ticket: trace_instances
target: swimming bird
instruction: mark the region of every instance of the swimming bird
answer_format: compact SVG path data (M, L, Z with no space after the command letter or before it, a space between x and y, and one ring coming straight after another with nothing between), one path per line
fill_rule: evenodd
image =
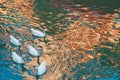
M13 45L18 46L20 52L20 45L21 47L22 43L12 35L10 35L10 41Z
M13 45L18 46L22 45L20 41L14 37L15 36L10 35L10 41Z
M36 80L38 80L39 76L43 76L41 75L45 74L46 70L46 62L44 61L39 65L40 66L36 68Z
M32 34L35 36L40 38L44 38L44 42L46 42L46 31L49 29L44 29L43 32L38 30L36 30L33 28L31 28Z
M29 45L29 51L30 55L33 55L31 56L37 57L37 63L40 64L39 59L41 52L42 54L42 49L40 47L38 48L39 50L38 52L33 46Z
M20 64L24 64L24 62L23 58L19 56L16 52L12 52L12 59L15 63Z
M22 70L23 72L26 68L24 66L25 62L23 58L19 56L16 52L12 52L12 60L16 63L22 65Z

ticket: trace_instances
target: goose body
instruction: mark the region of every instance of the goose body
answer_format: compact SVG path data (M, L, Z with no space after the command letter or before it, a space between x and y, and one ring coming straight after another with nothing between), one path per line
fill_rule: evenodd
M17 52L12 52L12 60L16 63L20 64L24 64L24 61L22 57L21 57L17 54L15 53Z
M40 52L38 52L35 48L30 45L29 46L29 52L31 55L36 57L40 56Z
M46 71L46 62L44 60L39 66L37 69L37 76L39 76L43 75Z
M10 36L10 42L16 46L20 46L21 44L21 42L13 36L11 34Z
M37 57L37 63L40 64L39 60L40 56L40 55L42 52L41 47L38 52L34 47L33 48L30 44L29 46L29 52L32 56Z
M34 36L43 38L46 37L46 33L44 33L48 30L46 29L45 28L43 32L38 30L36 30L33 28L31 28L32 33Z

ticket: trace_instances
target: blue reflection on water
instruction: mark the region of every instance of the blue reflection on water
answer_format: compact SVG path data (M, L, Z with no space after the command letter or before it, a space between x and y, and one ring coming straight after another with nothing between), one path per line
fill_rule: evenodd
M24 76L21 75L21 72L18 65L14 64L11 60L9 55L10 55L9 51L8 51L4 48L5 49L1 48L3 49L0 48L0 80L23 80Z

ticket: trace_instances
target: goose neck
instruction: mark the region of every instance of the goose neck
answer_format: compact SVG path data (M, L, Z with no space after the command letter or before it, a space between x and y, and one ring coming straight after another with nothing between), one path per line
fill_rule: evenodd
M45 30L43 32L46 36L46 30Z

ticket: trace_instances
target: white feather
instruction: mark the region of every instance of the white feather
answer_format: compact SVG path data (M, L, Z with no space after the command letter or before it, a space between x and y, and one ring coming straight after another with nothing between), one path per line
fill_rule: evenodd
M15 36L10 35L10 42L15 45L18 46L22 45L21 44L19 40L14 37Z
M46 62L44 60L37 69L37 75L39 76L43 75L46 71Z
M12 52L12 60L17 63L19 64L23 64L24 62L25 61L21 58L23 57L21 57L17 54L15 53L17 52Z
M32 56L36 56L34 57L40 56L40 52L38 52L35 48L30 45L29 46L29 52Z

